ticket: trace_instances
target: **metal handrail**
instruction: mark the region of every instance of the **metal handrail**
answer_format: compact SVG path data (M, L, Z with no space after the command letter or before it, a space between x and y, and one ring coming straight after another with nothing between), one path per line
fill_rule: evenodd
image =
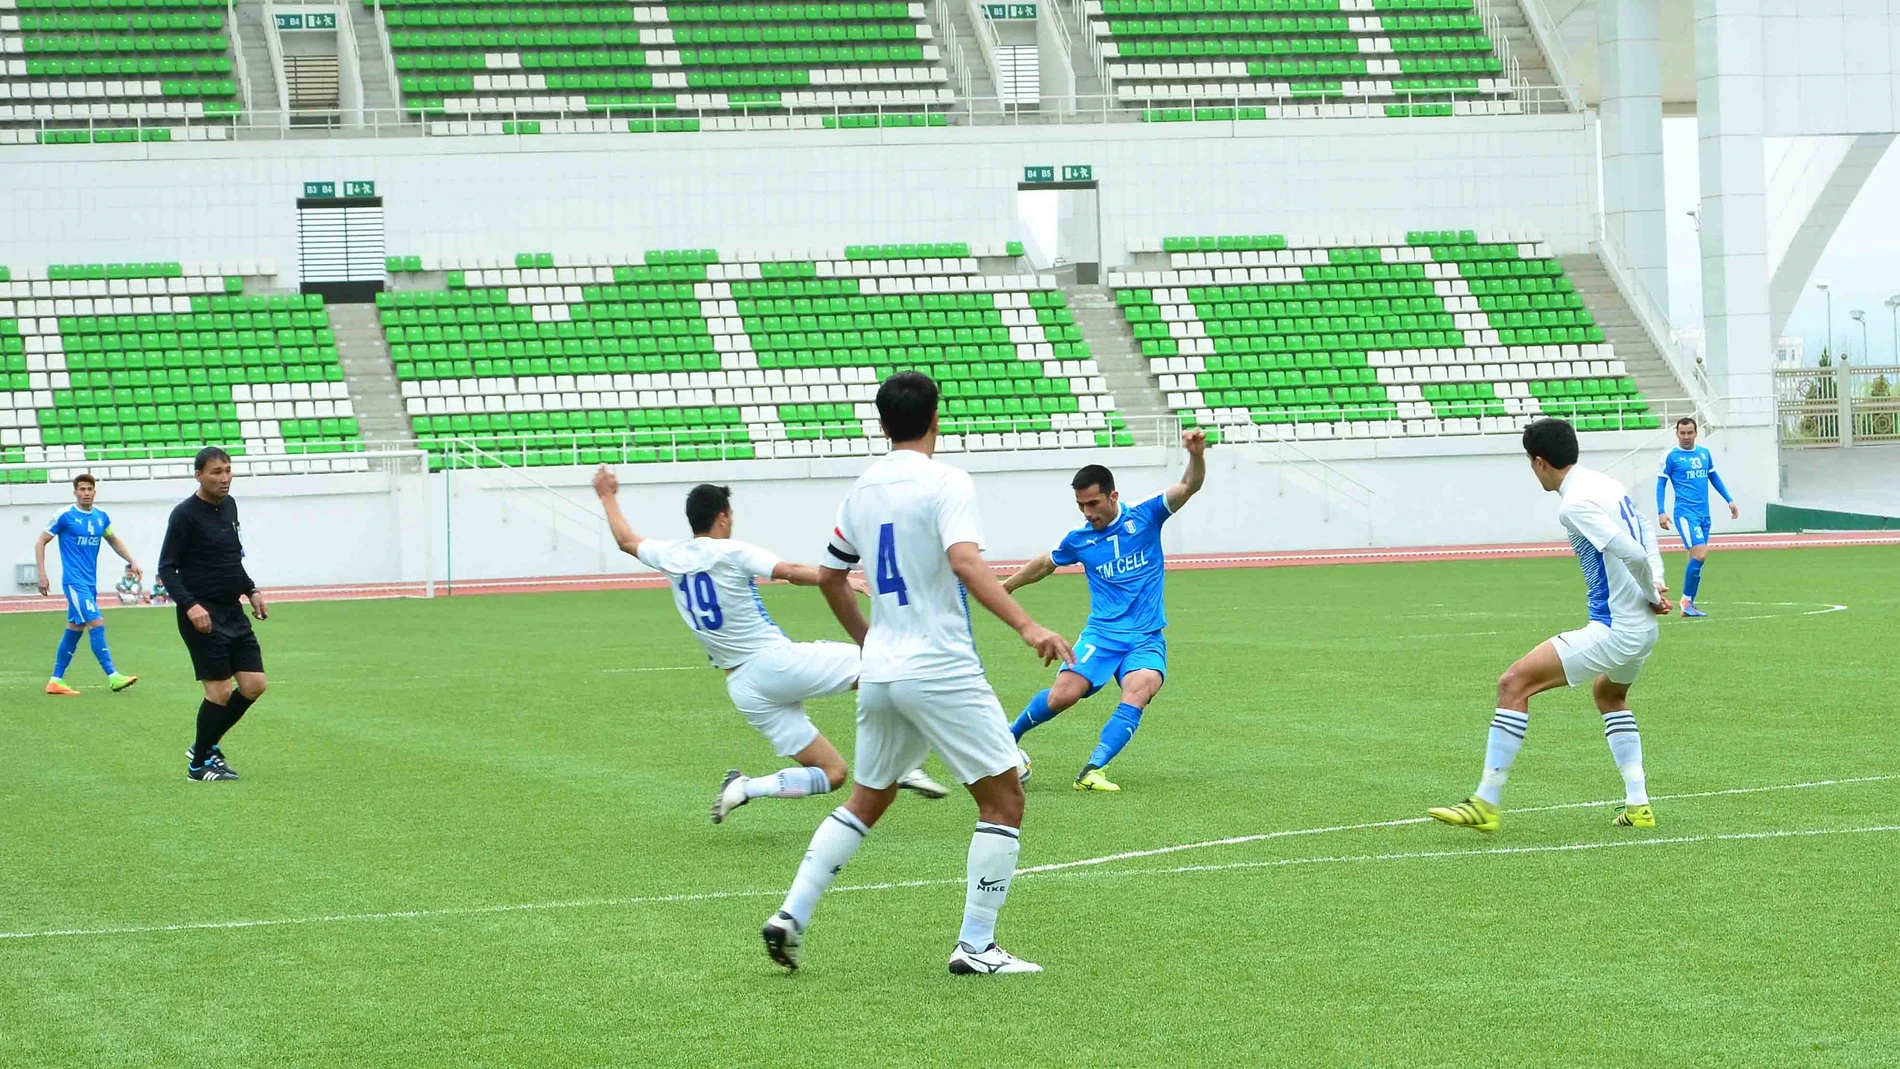
M392 98L400 103L402 97L401 83L393 58L393 48L382 6L381 0L375 0L372 18L376 29L385 67L385 73ZM365 109L366 113L371 109Z
M1062 12L1063 0L1056 0L1038 9L1039 13L1046 8L1050 16L1051 34L1056 44L1056 51L1063 69L1066 73L1068 93L1058 94L1053 98L1059 107L1076 98L1075 85L1075 69L1072 52L1070 30Z
M254 106L251 92L238 19L238 10L235 0L227 0L227 11L226 20L229 27L234 59L234 67L237 74L246 113L250 113Z
M274 18L270 3L262 5L265 43L274 68L273 80L283 125L287 127L290 123L294 113L289 101L287 79L281 75L285 68L281 41L274 27ZM328 116L328 109L317 112Z
M936 19L944 36L939 46L940 52L949 63L958 81L961 99L967 99L971 94L972 81L960 37L956 30L948 0L935 0Z
M1703 408L1703 417L1717 423L1725 421L1729 413L1716 409L1717 395L1701 363L1684 354L1672 335L1666 312L1658 307L1656 299L1635 277L1618 239L1603 226L1600 217L1598 239L1593 246L1611 281L1637 318L1639 323L1691 399Z
M1568 56L1557 28L1552 22L1543 0L1518 0L1534 40L1542 54L1548 70L1557 86L1562 88L1572 111L1580 113L1584 110L1581 94L1568 70Z
M997 89L999 104L1004 84L999 57L1001 42L982 5L980 0L964 0L967 14L971 21L981 54L992 79L992 85Z

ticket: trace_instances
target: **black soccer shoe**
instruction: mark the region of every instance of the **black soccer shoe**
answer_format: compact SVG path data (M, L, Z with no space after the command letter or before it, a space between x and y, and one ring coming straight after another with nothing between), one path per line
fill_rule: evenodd
M222 778L235 780L240 778L236 770L227 763L220 746L213 746L209 759L204 763L215 767L225 774ZM198 765L196 750L195 745L187 747L186 754L189 762L193 765Z

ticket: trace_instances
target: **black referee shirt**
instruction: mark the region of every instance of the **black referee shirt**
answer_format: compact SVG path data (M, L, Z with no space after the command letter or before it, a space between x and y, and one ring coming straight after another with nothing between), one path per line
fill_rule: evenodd
M158 564L158 575L180 611L203 602L207 607L232 605L256 588L244 567L237 506L230 496L216 506L193 493L171 512Z

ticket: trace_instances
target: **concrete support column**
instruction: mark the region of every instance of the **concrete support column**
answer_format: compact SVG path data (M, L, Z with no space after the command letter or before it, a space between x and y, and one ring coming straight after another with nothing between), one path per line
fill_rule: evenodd
M1761 0L1695 0L1701 204L1700 235L1708 375L1717 393L1729 397L1758 397L1772 395L1773 344L1770 329L1768 243L1763 132L1764 89Z
M1606 229L1621 247L1637 279L1661 309L1668 309L1668 300L1660 66L1660 0L1598 0L1598 61L1601 90L1600 115Z

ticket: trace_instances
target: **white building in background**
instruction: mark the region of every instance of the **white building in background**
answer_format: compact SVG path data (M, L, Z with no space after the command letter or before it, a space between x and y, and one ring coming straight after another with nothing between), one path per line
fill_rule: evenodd
M1775 350L1775 365L1777 369L1802 367L1805 363L1805 346L1804 339L1796 336L1782 335L1777 338Z

